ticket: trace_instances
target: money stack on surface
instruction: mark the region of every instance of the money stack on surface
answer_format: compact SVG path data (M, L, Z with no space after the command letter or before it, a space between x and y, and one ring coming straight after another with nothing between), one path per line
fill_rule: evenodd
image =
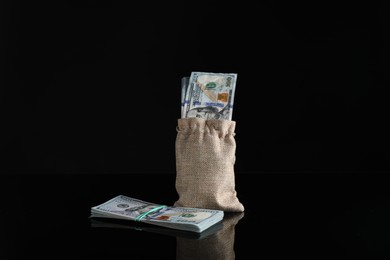
M200 208L178 207L161 205L140 200L122 195L119 195L106 202L91 208L91 218L107 218L129 220L136 221L169 228L200 233L223 220L224 212L219 210L206 209Z
M222 73L200 72L192 72L190 77L186 77L182 78L182 84L181 101L182 107L181 114L181 118L196 118L211 119L232 120L233 104L237 78L237 74L233 73Z

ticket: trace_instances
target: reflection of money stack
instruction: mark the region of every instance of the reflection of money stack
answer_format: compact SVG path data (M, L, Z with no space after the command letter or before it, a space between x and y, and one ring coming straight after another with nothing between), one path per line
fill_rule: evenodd
M223 228L217 232L205 238L200 240L196 240L180 237L175 238L177 243L176 254L176 260L195 259L200 259L205 260L209 259L218 260L231 260L235 259L234 243L235 239L235 227L238 222L244 217L244 213L231 213L225 215L223 222Z
M223 228L223 222L221 221L202 232L201 233L169 228L158 226L140 222L130 222L126 220L112 219L107 219L103 218L99 219L95 219L91 218L90 221L90 226L93 228L119 229L128 229L138 231L142 231L164 235L185 238L195 240L203 239L214 234Z
M211 119L232 120L232 115L234 96L237 78L237 74L233 73L220 73L198 72L192 72L190 78L186 77L182 78L182 98L181 102L182 106L182 118L189 118L194 117L198 118Z

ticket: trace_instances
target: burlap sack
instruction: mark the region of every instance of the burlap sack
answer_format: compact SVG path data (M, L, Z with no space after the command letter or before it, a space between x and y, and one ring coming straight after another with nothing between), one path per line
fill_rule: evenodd
M179 198L174 204L175 206L188 207L193 207L222 210L228 212L244 212L244 207L237 197L237 193L235 189L235 174L234 170L236 146L235 137L235 121L225 120L190 118L178 119L177 134L175 146L176 152L176 181L175 185Z
M234 242L235 244L235 228L237 224L243 217L245 213L241 213L233 213L225 214L223 222L223 228L216 233L203 239L196 240L187 238L177 237L176 240L176 259L179 260L201 259L202 260L235 260Z

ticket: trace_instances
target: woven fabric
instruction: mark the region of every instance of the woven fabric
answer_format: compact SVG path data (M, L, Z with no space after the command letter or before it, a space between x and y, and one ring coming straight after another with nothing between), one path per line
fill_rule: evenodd
M190 118L178 119L176 143L175 142L176 156L176 188L179 198L174 204L176 206L205 208L222 210L228 212L244 212L244 207L237 197L237 193L235 189L235 174L234 170L236 146L235 137L235 121L225 120Z

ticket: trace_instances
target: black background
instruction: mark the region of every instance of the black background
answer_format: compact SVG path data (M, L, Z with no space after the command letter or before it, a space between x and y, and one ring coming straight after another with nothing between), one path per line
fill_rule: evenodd
M389 171L388 100L385 90L389 84L388 72L389 42L388 10L378 2L346 4L314 1L305 3L266 1L254 4L241 1L231 4L214 1L199 1L191 3L133 3L121 4L112 2L86 1L82 4L63 1L38 2L2 1L0 42L2 123L2 171L8 173L175 173L175 155L174 146L177 120L180 116L180 79L194 71L229 72L238 73L233 118L237 123L236 131L237 153L236 169L240 172L285 171Z

